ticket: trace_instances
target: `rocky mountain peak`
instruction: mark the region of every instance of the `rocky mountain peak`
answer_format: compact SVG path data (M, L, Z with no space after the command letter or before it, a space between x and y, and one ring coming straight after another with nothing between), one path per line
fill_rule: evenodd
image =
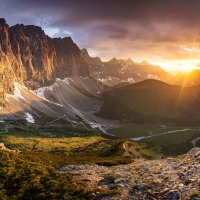
M108 63L113 64L117 64L118 63L118 59L115 57L112 58L112 59L108 61Z
M126 61L126 62L130 64L134 64L133 60L129 57Z
M3 25L7 25L6 22L6 21L4 18L0 18L0 25L2 26Z
M0 78L1 82L0 95L0 103L4 98L6 93L11 93L13 89L13 82L17 82L24 83L27 87L32 89L37 88L50 83L54 82L55 78L62 78L76 74L83 75L88 72L85 65L82 60L81 53L80 49L78 47L73 41L71 37L59 38L51 38L45 34L41 27L30 25L17 24L17 25L10 27L7 25L5 19L0 19Z
M11 27L10 28L10 32L20 33L20 32L25 34L26 35L31 37L32 36L36 37L34 36L46 37L44 30L42 30L42 28L38 26L32 25L16 24L18 25L15 25Z
M88 52L87 49L83 48L81 51L82 56L86 57L84 58L90 57Z

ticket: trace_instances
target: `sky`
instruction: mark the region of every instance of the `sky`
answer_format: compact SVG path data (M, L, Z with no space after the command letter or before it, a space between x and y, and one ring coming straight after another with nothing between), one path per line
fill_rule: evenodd
M80 48L87 48L91 56L99 56L104 60L108 60L114 57L121 58L127 58L129 57L138 62L145 60L163 66L165 69L174 71L182 69L186 71L193 67L199 66L200 61L200 0L33 0L0 0L0 17L4 17L9 25L22 24L32 24L41 26L50 37L60 37L71 36L73 40L77 43Z

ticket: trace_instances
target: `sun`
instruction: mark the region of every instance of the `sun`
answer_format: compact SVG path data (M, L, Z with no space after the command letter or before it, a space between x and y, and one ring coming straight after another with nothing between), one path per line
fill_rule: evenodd
M187 63L182 65L181 65L179 69L181 71L185 72L189 72L195 69L194 65L191 63L192 64Z

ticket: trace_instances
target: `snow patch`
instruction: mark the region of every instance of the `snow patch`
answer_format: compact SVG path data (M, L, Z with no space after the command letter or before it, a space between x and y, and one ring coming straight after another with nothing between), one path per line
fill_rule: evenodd
M129 78L126 80L130 83L135 83L136 82L133 78Z
M160 80L160 78L154 75L150 74L148 74L147 78L149 79L153 79Z
M80 78L85 79L89 79L89 77L87 76L80 76Z
M45 87L39 88L35 90L34 91L35 94L44 99L46 99L44 94L46 90L51 91L53 91L53 89L55 85L54 83L53 85L52 85Z
M70 80L71 82L75 81L71 78L68 77L62 80L62 81L66 83L68 83L66 84L70 86Z
M104 83L110 81L121 81L119 78L115 77L110 77L110 76L107 78L98 78L97 80Z
M35 123L35 121L33 117L30 113L26 112L28 113L25 113L25 118L27 122L31 123Z

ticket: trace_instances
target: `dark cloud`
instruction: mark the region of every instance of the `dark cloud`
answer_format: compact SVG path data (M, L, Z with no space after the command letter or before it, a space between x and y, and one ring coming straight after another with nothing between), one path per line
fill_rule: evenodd
M1 16L5 18L12 25L18 23L41 25L49 35L56 36L60 36L71 35L80 47L88 47L91 53L107 58L115 56L122 57L131 57L141 59L173 59L179 58L182 59L189 57L200 58L198 51L188 51L188 49L199 49L200 33L200 27L199 23L200 19L200 1L198 0L108 0L36 0L32 1L26 0L0 0L0 10Z

